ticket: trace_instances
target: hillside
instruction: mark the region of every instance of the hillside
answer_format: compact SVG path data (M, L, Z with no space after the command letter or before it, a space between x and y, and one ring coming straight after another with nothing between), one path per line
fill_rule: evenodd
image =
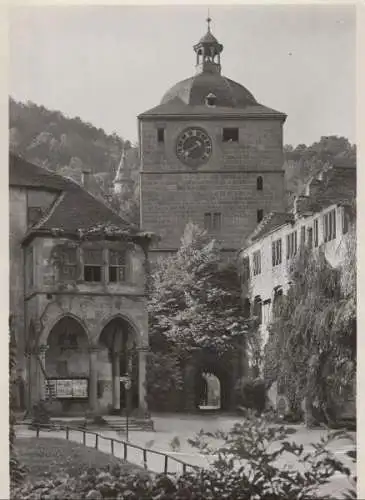
M95 195L102 198L134 223L138 221L137 191L139 161L137 148L132 146L130 142L121 138L117 134L107 135L104 130L82 121L79 117L71 118L64 116L61 112L49 110L43 106L39 106L31 102L22 103L10 98L9 103L9 146L12 151L20 155L29 161L52 170L62 175L73 178L77 182L81 182L82 170L88 170L93 174L90 180L90 191ZM126 161L133 183L131 191L131 199L125 200L114 200L111 191L112 184L121 156L124 147L126 151Z

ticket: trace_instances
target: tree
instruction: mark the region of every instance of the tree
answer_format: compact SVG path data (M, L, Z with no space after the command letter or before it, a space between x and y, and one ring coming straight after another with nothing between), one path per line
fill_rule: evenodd
M356 302L355 257L354 249L347 257L346 271L342 268L332 268L321 250L317 255L306 250L301 252L291 271L291 285L287 295L281 301L280 310L269 328L269 338L265 350L265 360L264 365L265 377L271 382L277 380L279 388L284 387L293 411L298 411L304 399L306 404L305 413L307 425L311 425L315 418L329 423L336 419L339 400L346 401L347 397L352 394L356 370Z
M152 287L149 308L152 343L160 338L160 346L164 342L171 346L182 356L186 353L205 348L220 355L237 346L248 333L248 322L243 315L240 282L235 264L224 261L217 243L209 238L198 226L188 223L181 241L181 246L177 254L160 262L152 274Z

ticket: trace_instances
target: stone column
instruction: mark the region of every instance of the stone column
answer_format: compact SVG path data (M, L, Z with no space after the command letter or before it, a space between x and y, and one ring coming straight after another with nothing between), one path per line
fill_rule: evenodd
M143 347L138 349L138 371L139 369L138 377L138 381L139 385L138 389L139 399L139 413L148 416L148 410L146 384L146 368L148 347Z
M92 413L96 413L98 406L97 393L98 371L98 360L97 358L99 350L97 346L90 346L89 351L89 363L90 361L89 370L89 408Z
M113 352L112 355L112 360L113 366L112 370L113 376L113 385L112 383L113 391L113 409L119 410L120 408L120 353L118 352Z
M46 385L45 368L45 358L46 352L49 346L45 344L41 344L36 351L37 363L37 370L38 378L37 376L38 395L38 399L42 401L46 400L46 390L45 383Z

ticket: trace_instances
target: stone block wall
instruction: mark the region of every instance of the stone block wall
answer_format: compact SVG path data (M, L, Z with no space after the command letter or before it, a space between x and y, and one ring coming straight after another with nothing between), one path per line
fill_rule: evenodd
M142 227L160 235L159 247L167 249L179 247L180 239L186 225L190 220L204 229L204 213L209 212L221 212L221 230L210 234L223 242L225 247L238 249L249 234L253 231L257 224L257 210L262 209L264 215L270 211L282 211L284 199L284 180L282 171L262 173L249 172L197 172L161 174L163 173L141 173L141 197ZM259 174L263 177L263 191L256 191L256 181Z
M263 170L281 170L283 165L282 136L282 122L278 120L262 120L247 119L229 120L223 119L198 120L185 120L181 119L161 121L144 120L140 125L141 141L141 167L144 172L148 172L157 170L167 172L171 171L190 170L183 166L175 154L176 142L179 135L185 128L193 126L202 128L208 133L212 140L213 151L209 161L198 170L220 170L225 169L250 170L254 169ZM239 142L222 142L222 128L239 128ZM164 143L157 143L157 129L161 127L165 128L165 138Z
M238 249L244 240L257 224L257 211L262 209L264 214L273 210L282 211L284 207L284 184L282 142L282 122L278 120L224 120L172 120L160 121L145 120L140 123L141 139L141 224L143 228L157 233L161 238L157 248L168 250L178 248L181 236L187 223L191 221L204 228L204 213L217 212L221 213L221 230L211 232L212 236L222 241L225 248ZM197 126L205 129L212 139L213 149L212 154L208 162L196 169L184 166L175 155L176 141L180 133L188 126ZM239 142L222 142L222 128L239 127ZM165 128L165 143L157 143L157 130L160 126ZM256 184L258 175L263 177L263 190L258 192Z

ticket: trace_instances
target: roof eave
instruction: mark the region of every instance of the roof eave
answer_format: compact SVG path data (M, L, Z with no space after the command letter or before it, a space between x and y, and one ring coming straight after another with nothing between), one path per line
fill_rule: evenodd
M65 238L70 240L79 241L130 241L139 244L146 242L148 245L153 242L158 240L159 238L156 234L142 231L140 231L134 234L107 234L99 232L85 235L81 234L77 231L43 228L31 228L27 233L21 242L21 246L25 246L31 242L35 237L60 238Z
M198 118L203 120L220 119L223 117L228 119L237 120L241 120L242 118L256 120L262 120L273 119L282 121L284 123L287 118L287 114L277 113L264 113L260 114L250 113L237 113L233 114L227 113L208 113L210 114L190 113L183 114L175 113L162 113L154 112L152 113L148 111L137 116L139 120L152 120L156 119L173 120L189 120Z

